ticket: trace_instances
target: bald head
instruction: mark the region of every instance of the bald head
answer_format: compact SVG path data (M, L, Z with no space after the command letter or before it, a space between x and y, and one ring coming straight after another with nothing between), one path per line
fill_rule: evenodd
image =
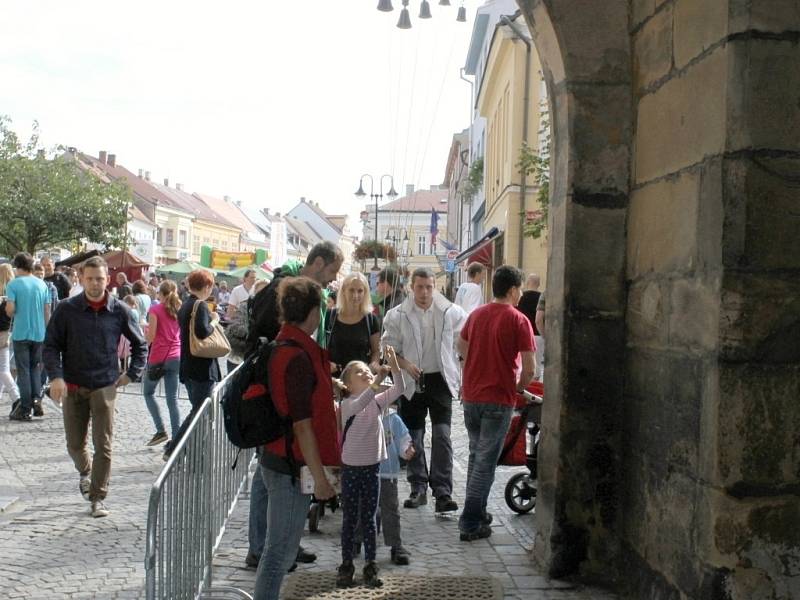
M540 285L540 278L538 274L532 273L526 278L526 290L537 291Z

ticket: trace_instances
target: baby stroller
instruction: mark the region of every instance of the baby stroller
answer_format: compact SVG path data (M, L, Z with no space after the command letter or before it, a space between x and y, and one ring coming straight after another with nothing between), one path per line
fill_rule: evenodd
M509 466L526 466L528 471L515 474L508 481L505 488L505 500L510 509L519 514L526 514L535 508L537 493L537 460L540 429L537 422L540 418L540 408L543 401L544 390L542 382L532 382L523 394L519 394L515 410L498 464Z

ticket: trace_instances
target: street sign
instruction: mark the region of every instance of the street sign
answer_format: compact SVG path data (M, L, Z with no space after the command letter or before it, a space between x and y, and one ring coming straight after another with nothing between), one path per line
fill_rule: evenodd
M456 250L449 250L447 254L447 259L449 260L453 260L458 257L459 252Z
M451 273L455 272L456 268L455 267L455 260L451 259L448 259L446 263L445 271L449 273Z

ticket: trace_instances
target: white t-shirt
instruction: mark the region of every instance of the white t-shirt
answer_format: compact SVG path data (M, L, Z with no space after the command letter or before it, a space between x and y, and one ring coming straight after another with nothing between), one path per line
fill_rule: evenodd
M468 314L483 304L483 296L481 287L477 284L472 282L464 282L459 288L455 299L455 303L464 309L467 314Z
M250 290L245 289L244 284L237 286L231 291L229 300L228 301L229 305L236 307L243 302L246 302L250 297L255 289L255 286L252 286Z

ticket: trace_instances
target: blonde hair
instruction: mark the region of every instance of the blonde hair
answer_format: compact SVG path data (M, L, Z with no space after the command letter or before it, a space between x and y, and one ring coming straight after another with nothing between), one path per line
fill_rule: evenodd
M345 277L337 293L337 307L340 312L345 308L346 296L346 292L349 287L357 283L363 286L365 291L361 305L359 308L361 314L366 315L372 312L373 307L372 305L369 285L365 276L359 272L353 272Z
M349 387L349 380L352 373L355 369L363 366L369 371L369 367L364 361L354 360L347 363L347 364L342 371L341 376L341 380L344 385L344 392L345 396L349 396L351 393Z
M15 278L14 272L12 267L10 263L0 264L0 295L5 295L6 287L9 282Z

